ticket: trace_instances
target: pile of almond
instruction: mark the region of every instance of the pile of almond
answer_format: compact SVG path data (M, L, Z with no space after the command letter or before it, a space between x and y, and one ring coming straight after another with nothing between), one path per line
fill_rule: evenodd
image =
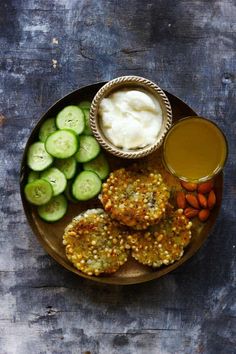
M199 220L203 222L209 218L210 212L214 207L216 203L216 196L213 188L214 186L213 180L209 180L209 181L199 184L181 181L181 185L187 192L182 191L178 191L176 197L176 201L179 208L183 209L186 217L190 219L198 215Z

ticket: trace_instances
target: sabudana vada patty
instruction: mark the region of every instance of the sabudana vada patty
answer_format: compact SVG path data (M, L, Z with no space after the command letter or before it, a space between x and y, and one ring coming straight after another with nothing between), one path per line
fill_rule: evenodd
M127 238L130 232L113 220L101 209L91 209L74 218L70 224L66 228L63 237L63 243L66 247L66 255L76 268L89 275L98 275L101 273L112 273L118 270L118 268L126 262L130 246L127 243Z
M137 230L142 230L158 222L165 213L166 207L170 194L167 187L163 181L161 174L154 172L150 172L150 170L141 168L136 165L132 167L119 169L112 172L106 182L103 184L100 199L106 212L113 218L117 220L121 223Z
M140 263L154 267L159 267L162 265L168 265L181 258L184 252L184 248L189 244L191 237L191 233L190 229L193 224L184 216L182 208L177 210L169 212L169 213L165 219L161 220L159 224L155 226L155 231L147 231L143 234L139 233L139 234L130 235L128 238L131 248L131 254Z

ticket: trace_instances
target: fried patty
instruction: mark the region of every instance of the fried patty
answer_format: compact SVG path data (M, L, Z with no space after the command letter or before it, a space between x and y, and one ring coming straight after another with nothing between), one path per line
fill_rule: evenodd
M66 228L63 237L63 243L66 247L66 255L76 268L89 275L98 275L102 273L112 273L118 270L119 267L124 264L127 260L129 249L130 247L127 242L127 238L130 234L130 231L128 231L116 221L111 219L102 209L91 209L73 219L71 223Z
M184 252L184 247L186 247L190 241L191 237L191 233L190 229L193 224L184 216L182 208L175 211L170 211L166 217L159 224L155 226L154 230L132 235L131 234L128 238L131 248L132 256L140 263L154 267L159 267L162 265L168 265L181 258Z
M161 174L149 171L146 167L142 169L139 165L135 165L129 168L123 168L116 170L110 174L105 184L103 184L100 199L106 212L113 218L125 225L137 230L145 229L159 221L165 213L168 200L170 194L167 187L163 181Z

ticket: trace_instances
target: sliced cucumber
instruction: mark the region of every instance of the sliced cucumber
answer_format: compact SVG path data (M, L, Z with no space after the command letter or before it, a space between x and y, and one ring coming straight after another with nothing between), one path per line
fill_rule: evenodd
M48 222L53 222L57 221L63 217L66 213L67 209L67 201L64 195L60 195L53 197L47 204L38 207L38 213L40 217L44 220Z
M73 195L77 200L84 201L88 200L94 197L100 192L102 184L101 180L96 173L95 173L91 171L82 171L76 178L72 186L72 193Z
M67 185L64 193L66 197L70 202L74 203L78 203L78 200L73 197L72 192L72 187L73 181L71 180L70 179L67 183Z
M83 101L79 103L78 106L83 109L87 109L90 110L91 104L91 102L87 101Z
M73 178L76 172L77 164L76 160L74 157L70 157L66 159L59 159L54 162L55 166L65 175L66 179L70 179Z
M53 161L52 157L46 150L43 142L36 142L31 145L28 150L27 157L27 163L30 168L35 171L41 171L45 169L51 165Z
M30 183L36 180L36 179L40 179L40 175L39 172L34 171L30 171L28 177L27 182Z
M89 120L90 110L88 109L83 109L84 116L85 122L85 127L83 133L83 134L87 135L91 135L93 134L91 129Z
M38 179L30 183L26 184L24 191L27 200L31 203L35 205L42 205L48 203L52 197L53 193L52 187L49 182L46 181L41 179Z
M70 130L65 129L63 130L59 130L49 135L49 136L46 140L45 145L47 152L53 156L60 159L68 158L75 154L78 148L78 139L74 132L70 131Z
M65 128L73 130L76 134L81 134L84 129L85 124L84 120L84 116L83 112L80 107L75 106L71 105L66 107L61 111L59 112L56 118L56 124L59 129L65 129Z
M98 155L100 151L100 147L98 143L94 137L90 136L89 136L84 135L80 136L80 146L78 151L75 156L78 162L84 163L93 159Z
M48 136L52 133L57 130L56 125L55 118L48 118L41 126L39 132L39 140L43 142L45 142Z
M41 178L47 181L51 184L53 191L53 196L56 196L63 192L65 190L67 182L65 175L58 169L54 167L52 167L48 169L41 174Z
M102 153L100 153L96 158L90 161L83 164L83 169L87 171L92 171L96 173L102 180L106 178L108 176L109 172L109 165L106 159Z

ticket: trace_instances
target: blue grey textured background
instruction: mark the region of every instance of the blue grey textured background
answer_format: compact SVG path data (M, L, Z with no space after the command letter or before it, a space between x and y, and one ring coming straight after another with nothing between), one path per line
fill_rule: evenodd
M234 0L213 1L181 0L119 0L1 0L0 12L0 197L1 201L0 212L0 354L76 354L80 353L103 354L235 354L235 320L236 312L235 273L236 217L235 207L236 185L236 110L235 97L236 41L236 4ZM21 204L18 181L20 162L24 147L31 130L42 113L59 98L78 87L98 81L107 80L124 74L134 74L150 78L165 89L181 98L200 114L216 121L226 134L229 142L229 158L225 171L225 185L223 205L216 225L207 242L194 258L175 272L157 281L135 286L120 287L99 285L76 277L60 267L46 254L36 240L26 221Z

